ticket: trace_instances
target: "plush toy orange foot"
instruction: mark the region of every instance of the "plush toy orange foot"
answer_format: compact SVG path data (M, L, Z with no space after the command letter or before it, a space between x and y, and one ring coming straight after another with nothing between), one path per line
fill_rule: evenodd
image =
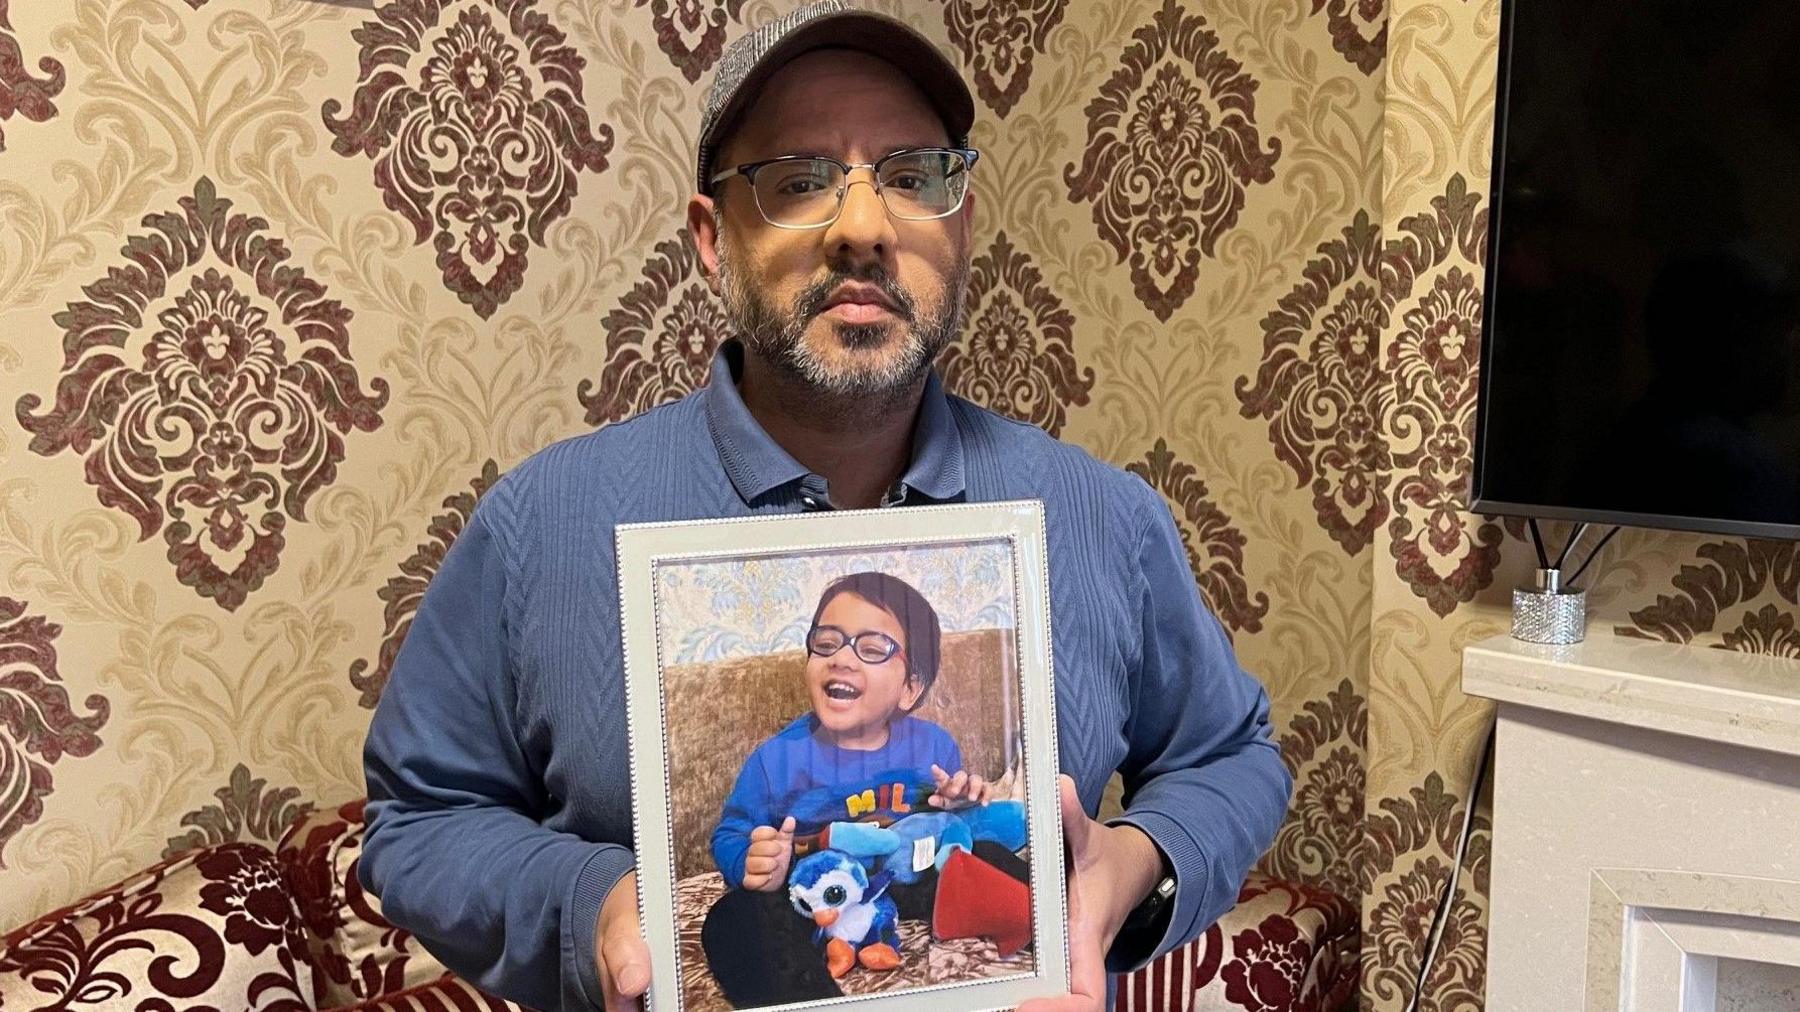
M857 962L855 951L849 943L840 938L832 938L827 945L826 952L828 969L833 978L842 978Z
M901 964L901 957L891 945L884 943L877 943L864 947L858 954L858 959L862 966L875 971L891 971Z

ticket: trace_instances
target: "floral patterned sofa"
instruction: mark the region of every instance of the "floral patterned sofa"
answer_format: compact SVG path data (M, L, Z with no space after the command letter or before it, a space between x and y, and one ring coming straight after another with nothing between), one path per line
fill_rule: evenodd
M306 816L287 831L273 852L256 843L223 843L168 859L90 897L13 930L0 939L0 1010L90 1010L253 1009L265 1012L336 1009L442 1012L446 1010L513 1010L519 1007L483 993L450 973L405 932L388 923L355 878L364 821L361 800ZM1121 982L1116 1012L1242 1010L1338 1010L1354 997L1359 940L1354 908L1334 895L1258 876L1247 884L1237 908L1200 938Z

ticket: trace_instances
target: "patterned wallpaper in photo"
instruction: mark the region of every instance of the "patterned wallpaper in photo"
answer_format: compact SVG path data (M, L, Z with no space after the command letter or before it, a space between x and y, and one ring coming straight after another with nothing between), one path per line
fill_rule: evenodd
M988 628L1011 629L1015 624L1013 553L1009 540L990 540L877 551L858 549L764 555L717 560L684 560L659 563L655 582L663 663L678 664L731 659L800 649L821 594L832 581L852 573L870 571L885 572L910 584L933 606L945 633Z

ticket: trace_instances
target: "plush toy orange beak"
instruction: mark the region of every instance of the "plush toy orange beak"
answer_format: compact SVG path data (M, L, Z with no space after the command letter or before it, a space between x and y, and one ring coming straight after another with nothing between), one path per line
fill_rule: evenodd
M813 918L818 927L827 928L834 924L839 917L839 911L835 909L823 909L814 911Z

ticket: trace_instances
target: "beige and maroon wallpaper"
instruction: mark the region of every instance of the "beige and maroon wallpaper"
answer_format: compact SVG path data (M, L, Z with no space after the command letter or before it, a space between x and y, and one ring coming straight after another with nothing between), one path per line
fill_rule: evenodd
M0 0L0 753L0 928L23 921L173 852L216 840L270 840L299 813L361 794L360 740L419 596L480 493L533 448L684 393L701 380L721 322L679 227L701 94L724 41L792 6L791 0ZM1464 512L1474 412L1498 12L1496 0L883 0L957 53L978 91L979 219L966 342L942 362L954 388L1131 469L1164 493L1182 525L1198 580L1272 693L1297 797L1266 865L1358 900L1366 927L1366 1007L1401 1009L1458 827L1487 711L1458 692L1460 647L1504 628L1504 599L1527 565L1516 527ZM1602 629L1800 656L1800 561L1792 544L1635 532L1613 542L1593 590ZM1483 984L1486 824L1483 829L1424 1009L1479 1009Z

